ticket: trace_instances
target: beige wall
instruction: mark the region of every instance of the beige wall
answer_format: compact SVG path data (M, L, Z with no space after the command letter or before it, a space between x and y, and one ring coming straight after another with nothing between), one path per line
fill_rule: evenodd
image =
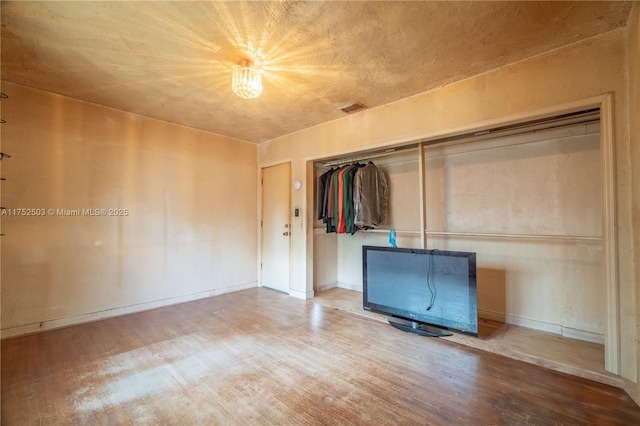
M257 149L255 145L3 82L1 90L10 97L3 102L2 148L13 156L3 162L2 205L8 208L54 209L43 216L2 216L2 318L3 337L199 298L257 285ZM107 216L83 216L83 209L107 209ZM126 210L126 216L111 216L109 209ZM80 216L64 216L62 210L79 211Z
M630 142L628 122L629 105L626 62L627 30L621 29L559 49L403 100L270 141L259 147L259 164L267 164L291 158L293 179L308 179L305 190L293 194L293 205L306 206L313 191L313 182L309 182L308 160L321 158L424 139L428 139L547 113L561 112L584 100L613 93L614 127L616 156L618 241L619 262L621 375L629 380L631 390L635 386L638 363L638 346L637 335L638 313L636 306L638 287L633 266L634 254L631 232L631 181ZM312 213L292 223L298 232L293 233L293 267L292 286L302 292L312 293L312 265L306 252L313 231L307 232L313 222Z
M567 128L433 149L427 149L425 165L428 247L477 252L477 266L478 316L600 343L604 343L606 288L603 284L602 254L602 195L600 169L600 137L597 126L582 125Z

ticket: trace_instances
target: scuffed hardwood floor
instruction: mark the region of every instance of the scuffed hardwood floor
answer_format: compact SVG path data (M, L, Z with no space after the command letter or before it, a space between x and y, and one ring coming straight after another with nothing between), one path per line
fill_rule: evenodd
M2 341L1 390L2 425L88 424L93 425L255 425L385 424L418 425L640 425L640 409L621 389L461 345L455 342L406 334L380 322L308 301L298 300L268 289L257 288L165 308Z
M547 368L623 388L623 379L605 370L605 354L604 345L573 339L555 334L479 318L479 336L475 337L456 332L451 336L443 339L538 365ZM314 302L382 322L388 323L388 316L363 309L362 292L354 291L341 288L332 288L315 292Z

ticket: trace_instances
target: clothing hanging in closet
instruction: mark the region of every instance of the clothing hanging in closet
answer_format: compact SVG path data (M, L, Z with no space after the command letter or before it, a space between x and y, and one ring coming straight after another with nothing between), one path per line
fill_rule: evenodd
M386 222L387 216L388 190L388 186L386 178L383 172L377 168L373 162L369 162L366 166L360 168L356 174L354 184L354 224L358 227L374 227L382 225Z
M371 161L366 165L356 163L332 169L319 176L317 183L317 218L325 223L327 233L333 232L354 234L358 229L369 229L386 223L387 213L388 185L384 173Z

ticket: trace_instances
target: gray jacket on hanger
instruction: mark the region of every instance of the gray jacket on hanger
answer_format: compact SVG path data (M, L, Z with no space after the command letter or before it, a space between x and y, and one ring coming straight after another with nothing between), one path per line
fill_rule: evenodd
M354 206L354 222L356 226L363 228L371 228L382 225L386 222L387 218L388 190L388 186L386 178L384 174L373 162L369 162L367 165L358 169L355 174L353 188L354 192L353 196Z

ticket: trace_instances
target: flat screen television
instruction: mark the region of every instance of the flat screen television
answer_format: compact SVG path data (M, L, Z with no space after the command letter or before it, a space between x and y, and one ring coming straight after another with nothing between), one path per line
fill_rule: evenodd
M476 270L476 253L468 252L370 246L363 246L363 309L387 314L391 325L402 330L428 336L444 336L452 334L448 329L476 336L478 335Z

